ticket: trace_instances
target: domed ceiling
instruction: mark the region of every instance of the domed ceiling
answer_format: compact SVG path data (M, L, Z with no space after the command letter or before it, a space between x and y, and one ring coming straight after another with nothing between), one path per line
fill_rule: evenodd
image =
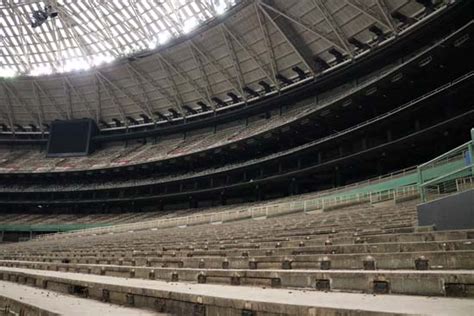
M413 26L435 16L448 7L443 1L383 0L200 0L59 0L48 2L25 0L3 0L0 4L0 108L0 125L4 131L42 131L52 120L90 117L101 123L102 128L155 124L224 109L284 90L357 59L370 51L395 40ZM46 4L58 13L57 17L51 17L38 27L31 27L32 12L43 9Z

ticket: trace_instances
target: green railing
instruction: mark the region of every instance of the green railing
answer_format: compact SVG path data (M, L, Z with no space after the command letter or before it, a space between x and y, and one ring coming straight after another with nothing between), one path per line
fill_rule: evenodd
M471 131L471 140L421 165L417 169L418 185L422 201L425 202L428 200L441 196L441 195L459 191L459 184L461 179L471 179L474 175L474 127Z

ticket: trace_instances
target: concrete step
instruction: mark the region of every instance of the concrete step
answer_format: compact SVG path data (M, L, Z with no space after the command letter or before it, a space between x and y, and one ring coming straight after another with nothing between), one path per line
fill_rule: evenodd
M205 257L212 257L265 256L269 255L278 256L287 256L309 254L359 254L393 252L443 251L462 250L474 250L474 243L472 239L466 239L462 240L436 241L398 242L374 243L366 243L359 241L355 244L337 244L319 245L315 246L311 243L307 241L301 241L295 245L283 247L281 243L276 244L272 247L267 248L259 247L259 244L255 244L251 247L245 247L241 244L239 249L215 249L201 250L182 248L176 251L137 250L129 251L106 249L87 252L79 251L53 251L29 256L25 253L23 257L51 259L66 258L72 261L83 259L121 257L139 259L154 257L192 257L196 258ZM16 254L7 254L2 256L4 259L13 258L22 258Z
M354 293L333 293L252 287L240 287L210 284L196 284L168 282L63 272L34 270L2 267L0 271L3 280L27 284L62 293L71 293L81 295L85 293L90 298L118 304L131 305L138 308L152 308L156 311L182 315L250 315L254 314L277 315L285 314L306 316L325 315L408 315L471 315L474 308L474 300L454 298L437 298L418 296L358 294Z
M416 262L423 257L427 260L427 264L430 269L442 270L451 269L474 269L474 250L452 250L450 251L433 251L365 253L347 254L332 254L277 256L271 254L267 256L209 257L150 257L146 258L116 257L87 257L83 258L45 257L28 256L20 257L9 257L9 259L27 261L33 261L57 263L101 264L181 268L221 268L226 264L228 268L239 269L280 269L289 264L290 269L320 269L327 264L331 270L346 269L363 269L367 256L371 256L377 269L416 269Z
M334 245L386 243L424 242L435 241L441 242L474 239L474 230L407 233L391 234L361 235L357 233L331 234L324 236L309 235L283 238L273 238L269 241L261 236L257 238L241 238L229 239L227 244L213 241L201 241L197 238L191 239L185 241L181 240L184 234L178 237L170 237L165 239L157 238L141 238L139 234L120 234L93 238L85 237L75 240L63 240L59 243L51 243L35 241L18 245L11 245L7 248L3 248L0 254L10 254L20 251L24 253L37 253L54 252L59 253L64 251L91 254L103 251L109 251L117 253L124 252L132 254L139 251L154 251L162 253L186 250L191 247L196 250L230 250L225 247L237 250L241 249L268 248L274 248L278 245L282 248L298 247L302 240L307 247L324 245L328 239ZM95 244L94 250L91 250L90 244Z
M13 261L4 261L0 263L12 267L54 271L71 272L134 278L175 282L205 283L218 284L260 286L278 288L300 288L324 291L333 291L414 295L474 297L474 270L442 270L438 271L428 270L319 270L298 270L278 269L260 270L238 269L217 269L157 268L110 265L80 264L56 264L37 262Z
M45 289L39 289L24 285L17 284L10 282L0 281L0 309L3 315L67 315L74 316L93 315L128 316L167 315L150 311L115 305L70 295L67 295Z

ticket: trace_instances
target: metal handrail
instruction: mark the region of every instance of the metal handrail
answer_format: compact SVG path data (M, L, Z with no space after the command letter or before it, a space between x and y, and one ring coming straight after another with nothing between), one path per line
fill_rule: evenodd
M439 181L443 179L451 176L463 171L468 170L472 168L474 168L474 164L471 164L461 168L440 176L436 178L420 184L420 187L423 187L431 185L433 183L439 182Z
M473 141L469 141L465 143L443 154L433 159L418 166L419 169L421 169L437 161L441 160L446 157L457 151L459 151L466 148L471 144L474 143Z

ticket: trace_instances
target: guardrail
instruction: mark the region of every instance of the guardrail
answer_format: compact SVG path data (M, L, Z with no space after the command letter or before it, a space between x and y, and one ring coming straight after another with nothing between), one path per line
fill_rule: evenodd
M473 139L417 167L417 172L418 182L421 198L423 202L446 193L459 191L458 180L471 177L474 175L474 132L473 135ZM448 163L453 161L452 168L447 169L443 174L439 174L435 177L431 177L428 179L427 175L440 166L449 164Z
M444 176L442 176L442 180L436 179L434 180L438 180L431 183L425 184L422 189L423 193L424 202L434 200L445 196L451 194L466 191L474 188L474 176L464 176L466 171L470 168L474 168L474 165L471 165L456 171Z
M472 189L474 189L474 176L470 177L467 177L459 179L456 180L456 188L457 192L461 192L466 191Z

